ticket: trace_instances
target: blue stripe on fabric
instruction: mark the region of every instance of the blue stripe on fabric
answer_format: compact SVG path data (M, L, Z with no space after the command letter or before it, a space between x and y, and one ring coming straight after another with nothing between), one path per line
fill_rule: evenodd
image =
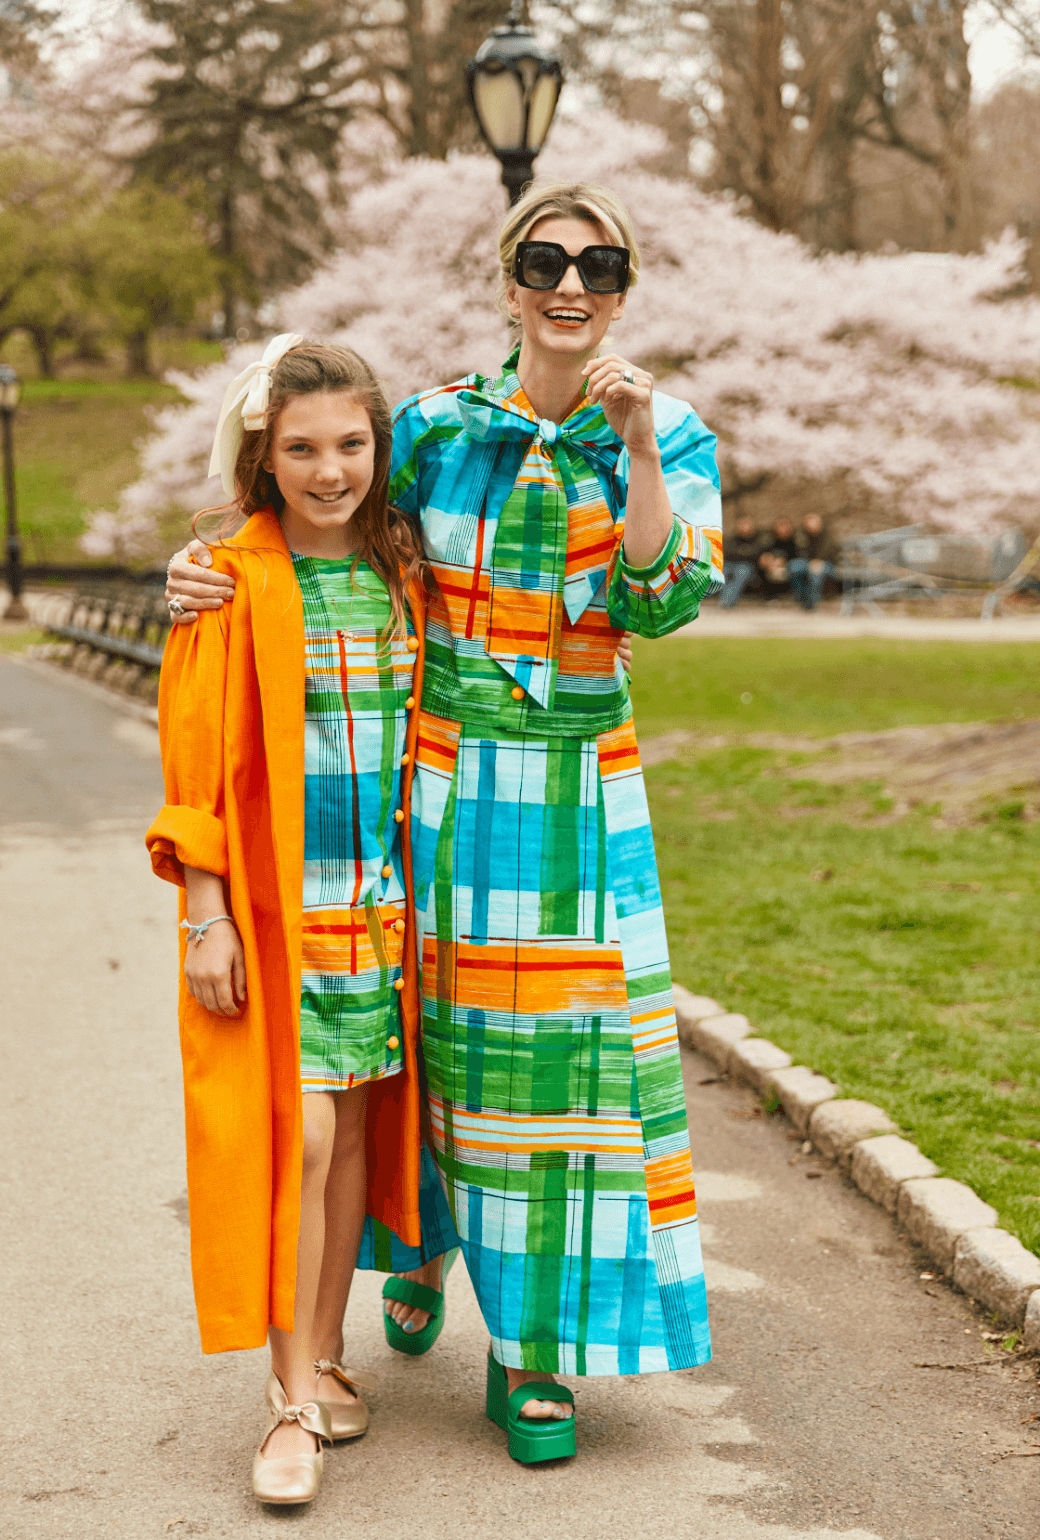
M488 909L491 884L491 861L495 804L496 746L493 742L483 741L479 744L479 770L477 802L469 805L473 813L472 869L472 902L471 917L472 939L477 942L486 941L488 933ZM456 837L465 838L457 823Z
M645 1195L630 1197L628 1204L628 1229L623 1274L618 1339L619 1375L638 1373L641 1337L644 1324L645 1305L652 1293L652 1280L648 1279L648 1249L650 1245L649 1210Z

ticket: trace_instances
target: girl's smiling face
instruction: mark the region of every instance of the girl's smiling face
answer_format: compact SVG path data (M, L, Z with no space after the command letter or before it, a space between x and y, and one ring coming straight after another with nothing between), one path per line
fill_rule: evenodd
M598 294L586 290L574 266L569 266L553 291L527 289L512 281L507 285L506 298L510 314L520 320L525 341L536 353L590 357L594 355L612 322L620 318L625 308L626 294ZM590 220L552 216L537 221L525 236L525 240L556 242L572 256L578 256L586 246L612 243L599 225Z
M335 558L351 554L357 545L349 524L371 487L374 473L375 439L367 409L347 391L309 393L291 398L282 409L274 426L270 452L263 468L274 476L286 504L280 518L289 548L301 555Z

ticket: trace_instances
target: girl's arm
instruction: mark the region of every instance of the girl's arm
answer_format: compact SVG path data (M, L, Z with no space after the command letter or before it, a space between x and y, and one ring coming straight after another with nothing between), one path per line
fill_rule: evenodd
M234 1018L246 1000L246 979L243 946L233 921L223 919L209 927L201 937L188 939L184 969L188 991L206 1010ZM186 865L184 871L188 923L193 926L200 925L215 917L228 914L223 879L216 874Z

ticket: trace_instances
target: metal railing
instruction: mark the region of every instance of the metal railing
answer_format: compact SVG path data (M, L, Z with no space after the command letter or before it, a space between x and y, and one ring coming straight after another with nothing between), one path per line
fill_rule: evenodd
M849 538L842 543L839 573L843 591L841 615L850 616L858 603L876 616L882 613L876 601L902 597L939 598L949 594L976 596L983 601L982 618L989 619L1002 598L1026 581L1026 540L1020 529L1012 528L990 535L968 536L931 532L925 525L912 525Z

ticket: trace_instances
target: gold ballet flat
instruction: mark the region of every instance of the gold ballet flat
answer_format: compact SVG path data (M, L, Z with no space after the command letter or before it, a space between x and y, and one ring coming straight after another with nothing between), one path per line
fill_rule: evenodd
M285 1505L310 1503L316 1495L323 1475L323 1458L322 1441L331 1442L332 1434L328 1415L324 1407L314 1400L298 1406L289 1403L282 1384L273 1372L268 1377L265 1396L270 1413L270 1420L258 1452L253 1461L252 1482L254 1495L263 1503ZM263 1451L273 1431L283 1422L295 1422L318 1437L317 1453L265 1458Z
M319 1400L318 1405L327 1413L330 1423L332 1440L339 1441L359 1437L367 1430L369 1423L369 1408L357 1393L362 1388L372 1390L377 1388L373 1380L362 1379L355 1371L348 1370L342 1365L326 1358L314 1362L315 1371L319 1376L326 1374L334 1376L358 1397L354 1402L328 1401Z

